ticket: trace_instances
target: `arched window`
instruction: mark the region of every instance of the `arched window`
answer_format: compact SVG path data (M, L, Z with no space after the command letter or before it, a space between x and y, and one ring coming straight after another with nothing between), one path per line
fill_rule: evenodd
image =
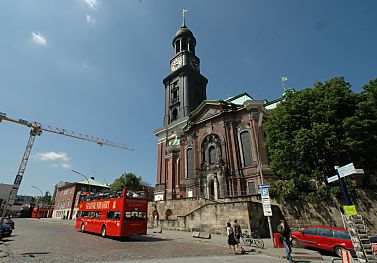
M171 121L175 121L177 119L178 115L178 111L175 107L175 109L173 109L172 114Z
M214 164L218 162L218 157L216 149L214 146L210 146L208 151L209 153L209 164Z
M240 132L241 146L243 161L243 165L246 166L251 166L253 161L253 158L251 148L251 139L250 134L248 131Z
M180 52L180 40L177 40L175 43L175 50L176 54Z
M194 178L194 161L193 150L194 149L190 148L188 150L187 148L186 155L187 153L186 158L187 162L186 163L186 177L189 178Z

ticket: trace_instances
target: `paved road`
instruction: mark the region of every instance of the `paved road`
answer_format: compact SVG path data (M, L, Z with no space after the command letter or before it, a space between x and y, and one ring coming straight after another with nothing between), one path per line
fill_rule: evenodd
M90 234L77 232L70 221L54 221L31 219L16 219L16 228L12 237L2 240L4 250L9 256L1 259L2 262L94 262L132 260L159 259L159 262L168 262L162 260L174 257L180 257L185 258L199 256L225 256L229 257L226 247L208 243L203 244L202 240L171 239L156 235L152 235L130 238L126 240L122 241L106 238L104 239L99 236Z
M47 262L51 263L60 262L113 262L142 263L154 262L163 263L186 263L196 261L214 263L224 262L241 263L251 262L260 263L268 262L275 263L288 261L263 255L251 251L246 255L229 255L225 239L222 243L222 237L217 237L218 241L192 238L189 233L167 232L160 234L148 234L147 236L135 237L122 241L106 238L104 239L97 235L77 232L74 228L72 221L58 220L16 219L16 229L11 237L0 241L0 253L9 255L0 259L0 263L37 262Z

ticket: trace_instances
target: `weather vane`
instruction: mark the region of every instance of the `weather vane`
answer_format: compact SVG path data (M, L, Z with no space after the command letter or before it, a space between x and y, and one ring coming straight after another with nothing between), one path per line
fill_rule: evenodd
M182 11L183 21L183 26L182 24L183 28L185 25L185 13L189 10L183 9Z

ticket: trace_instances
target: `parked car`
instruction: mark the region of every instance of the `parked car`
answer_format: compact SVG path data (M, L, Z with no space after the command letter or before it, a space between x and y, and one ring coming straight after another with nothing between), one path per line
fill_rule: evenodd
M3 223L8 225L13 229L15 229L15 224L13 220L9 217L5 217L3 221ZM1 221L1 216L0 219Z
M11 236L12 232L12 229L10 225L4 223L1 225L0 232L0 238L7 237Z
M327 226L311 226L303 229L297 232L292 232L292 245L298 247L298 246L314 248L328 251L332 252L341 257L341 249L343 248L349 250L354 254L354 248L352 243L351 238L347 230L343 228L339 228Z

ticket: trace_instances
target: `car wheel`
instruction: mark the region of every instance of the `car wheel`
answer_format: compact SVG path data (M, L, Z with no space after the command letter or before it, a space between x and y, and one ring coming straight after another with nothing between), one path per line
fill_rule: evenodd
M342 257L342 249L345 249L342 247L338 247L340 246L334 248L334 252L338 257Z
M298 242L296 238L292 238L291 243L292 243L292 247L297 248L299 247Z
M82 223L81 228L81 232L84 233L85 231L85 225L86 224Z
M103 226L101 231L101 235L104 239L106 236L106 226Z

